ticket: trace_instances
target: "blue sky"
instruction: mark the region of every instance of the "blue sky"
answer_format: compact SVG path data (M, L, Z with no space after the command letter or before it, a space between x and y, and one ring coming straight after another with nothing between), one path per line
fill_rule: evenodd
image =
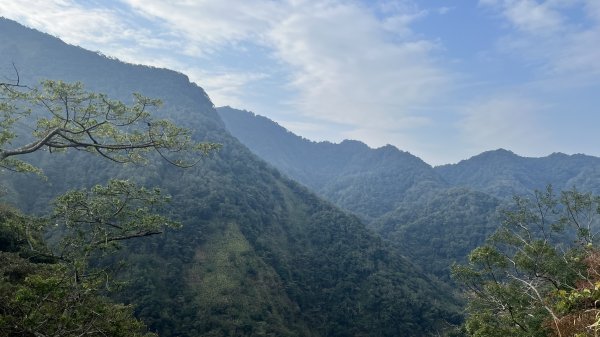
M5 0L0 3L0 15L57 36L68 42L130 62L170 68L184 73L205 89L216 106L229 105L267 116L294 132L312 140L340 141L347 138L362 140L373 147L390 144L419 156L432 165L456 162L481 152L502 147L525 156L543 156L553 152L584 153L600 156L600 110L600 1L596 0L363 0L190 0L186 1L138 0L79 1L73 0Z

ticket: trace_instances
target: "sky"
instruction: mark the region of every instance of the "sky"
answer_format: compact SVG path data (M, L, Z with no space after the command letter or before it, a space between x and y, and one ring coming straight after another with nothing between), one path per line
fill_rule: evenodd
M182 72L207 91L216 106L230 106L266 116L295 133L312 140L339 142L345 139L361 140L373 148L389 144L416 155L432 165L458 162L484 151L505 148L523 156L540 157L554 152L600 154L600 0L200 0L1 0L0 15L61 38L66 42L132 63L169 68Z

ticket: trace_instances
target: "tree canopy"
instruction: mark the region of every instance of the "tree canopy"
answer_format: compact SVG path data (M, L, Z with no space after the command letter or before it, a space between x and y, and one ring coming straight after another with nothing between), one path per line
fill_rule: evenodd
M31 88L20 84L18 80L13 83L0 83L0 166L15 171L36 171L33 167L17 157L41 150L54 151L63 151L70 148L90 152L119 163L142 163L146 161L148 152L154 150L164 159L178 166L194 165L193 161L186 161L185 155L197 151L207 153L220 146L213 143L197 143L192 141L189 130L177 126L169 120L154 120L150 111L160 106L161 101L133 93L133 104L128 105L118 100L110 99L107 95L87 91L81 82L71 83L48 80L42 81L39 87Z
M109 255L118 249L121 242L131 239L159 234L167 227L178 227L177 223L162 215L164 205L170 199L157 188L151 189L140 187L130 181L112 179L105 186L97 185L89 189L72 190L54 199L52 212L46 216L26 216L14 209L3 206L0 210L0 335L13 336L72 336L81 335L104 336L137 336L146 335L144 324L134 318L131 307L114 303L103 295L119 288L119 283L112 278L115 266ZM153 119L150 110L159 106L161 102L135 93L133 104L129 105L101 94L86 91L81 83L70 84L58 81L43 81L37 89L21 85L18 80L13 83L0 83L0 166L11 171L22 172L42 172L37 168L22 160L22 156L40 151L58 152L73 149L89 152L119 163L143 163L149 160L150 149L156 151L160 157L177 166L187 166L195 164L188 155L199 152L205 154L220 146L212 143L196 143L191 139L189 130L177 126L170 121Z
M599 231L600 197L575 190L565 191L557 196L549 186L545 192L536 191L532 198L516 197L513 208L505 211L502 227L482 246L472 251L467 265L455 265L453 271L456 279L462 283L469 299L468 311L469 316L464 327L469 336L578 336L597 336L600 319L600 311L597 304L600 299L600 252L595 244Z

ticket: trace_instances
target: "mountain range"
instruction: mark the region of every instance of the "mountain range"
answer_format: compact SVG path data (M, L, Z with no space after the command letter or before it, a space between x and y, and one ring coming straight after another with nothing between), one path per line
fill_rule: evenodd
M44 213L55 196L66 190L105 182L112 177L130 179L147 186L159 186L172 195L173 201L168 213L183 224L182 229L167 232L158 237L132 242L120 254L126 266L121 275L129 284L113 299L136 306L135 313L153 331L165 336L421 336L439 333L461 321L460 304L452 290L397 252L355 216L320 198L308 189L284 176L250 151L227 131L206 93L182 74L169 70L129 64L67 44L49 35L24 27L13 21L0 19L0 50L7 78L15 77L11 65L15 65L22 84L34 86L42 79L81 81L87 89L104 93L128 103L133 92L161 99L164 105L157 113L158 117L170 119L191 129L195 140L216 142L222 145L221 150L201 160L199 164L189 169L179 169L157 158L145 166L119 165L81 153L37 154L25 158L44 170L47 180L9 172L2 172L2 182L8 191L4 201L12 203L28 213Z
M55 196L67 190L102 183L113 177L127 178L146 186L160 186L173 196L168 214L183 224L183 228L127 245L118 257L127 265L120 276L129 284L112 299L135 306L136 315L161 336L417 336L440 335L462 321L462 300L456 296L449 274L449 265L465 259L470 250L481 244L499 225L498 213L514 194L526 195L551 183L557 190L574 188L600 193L600 158L556 153L544 158L525 158L503 149L486 152L455 164L432 167L416 156L390 145L374 149L357 140L346 140L340 143L314 142L294 134L265 117L229 107L215 108L206 92L182 74L169 70L127 63L65 43L56 38L5 19L0 19L0 53L6 78L14 77L13 63L22 83L33 86L43 79L83 82L86 88L129 103L134 92L161 99L164 106L156 112L159 118L167 118L191 129L195 140L220 143L222 148L188 169L177 168L157 158L144 166L119 165L81 153L36 154L26 159L44 170L47 180L2 171L2 184L7 190L2 203L11 203L28 213L45 213Z
M218 111L228 130L253 152L293 179L302 183L326 199L360 217L369 227L396 247L401 255L406 256L432 274L449 281L449 268L453 262L463 261L471 250L483 243L499 224L498 211L503 209L515 195L528 196L535 190L543 190L550 184L557 190L577 189L596 193L600 192L600 158L580 154L570 155L555 153L543 158L525 158L503 149L488 151L458 163L432 167L419 158L390 145L374 149L359 141L345 140L338 144L327 142L314 142L292 133L268 118L250 112L229 107L219 107Z

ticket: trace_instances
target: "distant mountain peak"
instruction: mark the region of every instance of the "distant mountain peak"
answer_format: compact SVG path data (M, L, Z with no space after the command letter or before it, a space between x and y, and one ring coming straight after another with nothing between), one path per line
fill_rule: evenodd
M482 152L481 154L480 154L473 157L509 157L513 158L520 157L520 156L509 150L502 148L497 148L499 149Z
M386 145L379 148L377 149L380 150L390 151L405 152L400 150L395 146L390 144L386 144Z
M554 152L547 157L552 158L566 158L571 157L571 156L561 152Z
M349 147L357 149L370 149L370 147L366 144L358 140L346 139L339 143L339 145L345 147Z

